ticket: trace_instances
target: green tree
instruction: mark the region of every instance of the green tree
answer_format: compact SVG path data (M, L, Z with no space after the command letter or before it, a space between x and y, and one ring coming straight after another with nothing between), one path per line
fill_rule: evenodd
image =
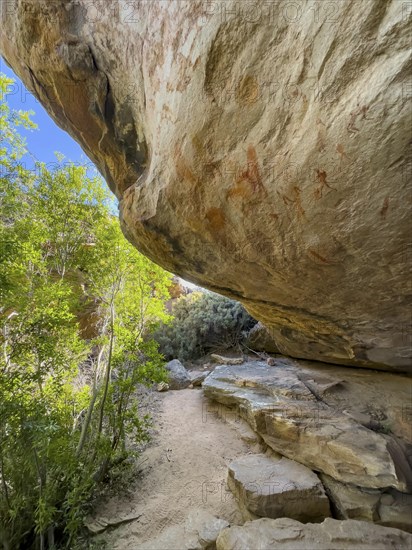
M105 478L113 465L130 455L130 441L145 439L147 419L138 417L135 391L136 383L149 383L163 379L162 359L151 335L158 323L168 321L164 306L171 276L137 252L122 236L118 220L111 214L110 201L99 176L89 178L84 167L64 163L60 155L53 171L39 162L31 172L20 162L25 153L25 144L19 133L19 126L34 128L28 114L9 110L6 91L11 82L0 75L0 127L2 134L0 145L0 243L0 460L0 541L4 549L74 547L82 530L85 511L97 483ZM95 334L87 341L80 337L78 318L85 304L92 305L97 322Z
M169 316L165 309L165 303L169 296L168 290L170 286L171 276L139 253L126 241L121 232L117 218L112 218L107 221L104 230L92 252L93 259L92 263L93 267L89 274L89 293L99 302L98 315L100 322L99 336L94 341L98 361L96 361L92 397L78 448L78 454L85 448L86 436L91 424L93 413L97 406L97 440L92 442L95 448L101 443L104 425L104 414L107 406L111 412L109 426L111 453L115 455L120 445L124 453L127 436L134 427L141 434L141 425L133 422L137 415L130 415L132 393L137 383L159 382L165 378L165 373L162 367L162 356L158 353L155 341L149 337L161 322L168 322ZM108 456L101 466L98 476L100 478L105 475L109 462ZM117 370L114 384L112 377L113 369Z

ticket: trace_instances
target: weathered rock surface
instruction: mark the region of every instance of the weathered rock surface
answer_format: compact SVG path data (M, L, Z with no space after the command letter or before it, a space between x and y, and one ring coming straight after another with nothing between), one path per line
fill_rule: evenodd
M217 540L217 550L248 550L252 549L259 550L277 549L282 550L369 550L403 550L410 550L412 543L412 535L396 529L374 525L359 521L351 520L343 521L327 518L322 524L303 524L290 518L272 519L264 518L255 521L249 522L242 526L233 526L222 530Z
M217 354L211 354L211 359L216 363L228 365L239 365L243 363L245 361L243 357L230 357L224 356Z
M363 487L379 489L391 487L403 492L411 491L412 484L412 474L410 462L410 445L394 435L376 432L360 424L344 409L349 406L355 409L359 398L366 407L369 399L375 399L372 385L368 392L364 387L366 380L374 380L373 373L364 371L366 378L362 380L362 374L352 373L352 383L362 395L357 397L356 391L348 392L339 375L336 384L326 383L321 367L309 367L283 358L277 367L270 367L259 361L237 366L218 366L202 384L206 396L223 404L234 407L238 412L264 440L268 446L286 457L301 463L316 471L324 473L339 481ZM409 405L410 378L387 374L386 377L393 377L392 382L400 393L398 405L402 409L402 399ZM334 397L325 390L321 399L304 379L311 379L313 386L328 387L330 392L338 394ZM379 399L390 408L392 397L389 391ZM350 369L337 369L339 374L344 370L351 379ZM359 377L363 382L354 383Z
M179 360L175 359L166 364L165 367L168 372L168 383L169 389L174 390L178 390L186 388L192 383L191 378L189 373L182 364Z
M220 518L211 515L211 514L202 510L200 511L192 512L189 517L186 527L187 531L196 533L199 547L203 550L212 550L216 548L216 540L221 530L229 526L228 522Z
M269 353L279 353L279 349L269 330L259 321L249 332L246 339L246 345L251 349L257 351L261 351Z
M353 519L365 521L370 521L387 526L412 532L412 495L401 493L393 489L384 493L380 491L371 489L363 489L355 486L345 485L321 473L320 477L334 506L336 517L340 519Z
M379 517L378 523L386 526L398 528L412 533L412 496L408 495L392 490L391 492L382 496L379 501L378 513Z
M189 373L191 380L191 384L195 387L201 386L206 377L209 375L209 371L192 371Z
M0 46L6 60L63 128L75 137L100 170L119 199L124 233L141 251L169 270L211 289L243 301L253 315L270 328L281 352L287 355L336 363L399 370L411 369L411 358L408 262L410 258L410 46L408 1L349 0L331 3L295 2L240 2L236 0L144 2L9 0L1 3L2 32Z
M137 547L134 544L121 546L121 548L129 548L143 550L178 549L181 550L216 550L216 540L221 530L229 526L228 522L220 518L216 517L206 510L195 508L188 515L183 523L167 527L156 536L149 541L143 543L139 542Z
M252 429L247 421L241 417L236 408L226 406L220 403L209 401L206 411L206 415L215 415L231 426L237 433L238 438L249 444L250 447L255 447L258 453L268 448L258 433ZM280 454L277 458L281 458Z
M288 517L303 522L319 522L330 516L329 500L325 493L322 483L316 474L303 465L285 458L277 459L261 454L252 454L238 458L229 465L228 474L228 485L234 494L241 508L252 514L251 518L245 513L246 519L255 519L256 516L272 518Z

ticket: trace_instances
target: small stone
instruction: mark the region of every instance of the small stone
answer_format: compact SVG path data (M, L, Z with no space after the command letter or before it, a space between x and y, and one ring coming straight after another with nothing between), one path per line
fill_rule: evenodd
M160 392L164 392L169 390L169 384L168 384L164 382L160 382L157 386L157 391Z

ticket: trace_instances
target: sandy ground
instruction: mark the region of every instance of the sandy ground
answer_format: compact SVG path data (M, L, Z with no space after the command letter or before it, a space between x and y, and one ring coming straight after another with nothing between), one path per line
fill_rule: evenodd
M232 418L226 422L217 416L219 405L208 402L200 389L188 389L158 394L162 398L161 411L156 420L158 432L152 445L145 450L139 459L142 472L129 497L121 495L111 499L98 509L98 515L107 518L112 524L122 519L140 515L139 519L108 530L101 536L105 539L110 550L184 550L184 532L189 514L197 510L205 510L232 523L242 524L242 520L233 496L226 487L227 466L235 458L251 451L249 445L240 439Z
M146 390L140 397L144 412L152 412L157 429L153 431L153 440L138 459L140 473L138 479L129 489L99 505L96 516L111 525L98 538L107 541L107 550L187 550L194 547L187 542L193 515L206 511L233 524L243 523L236 501L226 487L227 465L237 457L248 453L263 452L258 437L247 424L227 408L206 400L200 388L159 393ZM360 423L373 420L405 442L411 442L410 412L411 378L402 376L345 367L333 367L316 363L299 361L300 371L308 380L321 382L325 376L335 378L341 382L326 398L329 405L352 416ZM138 517L116 527L112 524Z

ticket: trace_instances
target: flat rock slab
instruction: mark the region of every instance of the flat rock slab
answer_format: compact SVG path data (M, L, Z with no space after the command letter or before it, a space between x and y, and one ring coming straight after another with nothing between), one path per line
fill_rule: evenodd
M238 458L229 465L228 478L229 487L246 509L257 516L273 518L288 517L304 522L312 521L319 522L330 516L329 502L321 482L317 475L305 466L287 458L275 459L265 455L257 454Z
M287 518L273 519L263 518L258 520L246 523L242 526L234 526L222 530L217 540L217 550L269 550L273 549L280 550L395 550L410 550L412 543L412 535L396 529L376 525L360 521L350 520L343 521L327 518L322 524L303 524L295 520Z
M228 357L217 354L211 354L211 359L216 363L227 365L239 365L245 362L244 358L242 357Z
M301 463L313 470L324 473L339 481L367 488L393 488L407 493L411 485L411 470L403 451L395 445L392 438L364 427L355 420L337 408L329 406L323 400L318 398L300 378L299 369L294 367L286 359L275 369L262 362L251 362L236 366L219 366L204 380L203 387L206 396L223 404L236 408L241 415L272 449L291 459ZM396 446L397 452L392 451Z
M87 518L84 522L85 527L89 530L90 533L94 535L102 533L109 528L113 528L118 527L123 524L134 522L140 518L142 514L132 515L123 517L113 518L100 517L96 518Z

